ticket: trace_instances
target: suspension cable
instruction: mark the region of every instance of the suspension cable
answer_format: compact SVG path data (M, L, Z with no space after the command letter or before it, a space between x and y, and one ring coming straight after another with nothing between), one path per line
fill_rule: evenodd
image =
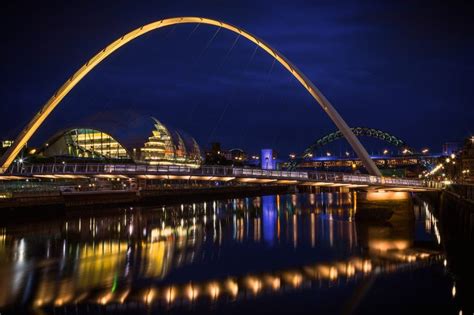
M226 112L230 106L233 99L237 91L237 87L236 89L235 87L226 103L226 105L223 110L219 118L214 126L214 127L208 137L207 143L209 143L210 139L212 138L223 118ZM259 46L255 46L255 48L245 66L243 70L244 75L247 71L249 66L253 60L255 56ZM236 40L234 44L233 45L234 47L238 38L236 38Z

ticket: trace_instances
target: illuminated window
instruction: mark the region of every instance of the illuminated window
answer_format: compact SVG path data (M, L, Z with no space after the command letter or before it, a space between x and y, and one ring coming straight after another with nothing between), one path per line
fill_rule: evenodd
M165 165L184 165L192 167L198 167L202 161L201 152L197 143L192 137L184 137L182 133L176 131L172 131L155 118L152 118L154 122L154 129L152 130L152 134L145 143L143 148L141 148L141 160L142 160L150 164Z

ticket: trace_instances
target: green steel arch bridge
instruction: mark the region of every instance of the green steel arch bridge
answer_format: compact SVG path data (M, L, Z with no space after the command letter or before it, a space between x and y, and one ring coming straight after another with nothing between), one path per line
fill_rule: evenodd
M384 131L372 128L362 127L353 127L351 129L354 134L359 137L369 137L381 140L400 149L409 148L406 143L406 142L399 138ZM306 149L301 157L307 157L316 150L321 148L330 143L343 138L343 134L338 130L337 130L322 137L314 141L311 146Z
M354 135L358 137L368 137L380 140L400 149L405 150L405 149L413 153L414 151L407 145L405 141L387 132L373 128L363 127L354 127L350 128ZM343 134L338 130L337 130L319 138L312 143L301 155L296 157L288 163L288 168L292 170L296 168L299 163L308 158L312 157L313 152L331 143L340 139L344 138Z

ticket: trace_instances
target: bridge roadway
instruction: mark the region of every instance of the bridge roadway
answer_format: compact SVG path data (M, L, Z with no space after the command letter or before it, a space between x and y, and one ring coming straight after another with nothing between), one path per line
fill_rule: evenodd
M361 174L352 174L336 172L298 171L272 170L265 170L254 168L243 168L223 166L203 166L199 168L194 168L186 166L176 166L133 164L26 164L12 166L4 174L0 176L0 180L25 180L31 178L62 179L109 178L123 178L182 180L227 181L261 184L271 183L279 184L336 187L359 188L365 187L412 191L433 190L442 188L441 183L422 181L423 180L376 176Z

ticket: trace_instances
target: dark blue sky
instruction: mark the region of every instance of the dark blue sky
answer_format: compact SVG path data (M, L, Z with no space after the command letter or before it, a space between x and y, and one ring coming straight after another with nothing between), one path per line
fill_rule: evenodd
M141 25L163 18L178 16L205 16L235 24L260 37L282 53L306 74L334 105L350 126L366 126L384 130L401 138L414 147L428 146L439 152L443 142L461 140L474 132L473 88L474 60L474 6L460 2L408 1L117 1L13 1L2 10L1 91L2 96L0 138L13 138L64 81L93 55L115 39ZM217 29L203 24L193 32L194 25L182 25L151 32L122 48L91 72L64 100L33 139L33 144L40 144L59 129L74 126L102 127L127 143L138 143L148 136L151 126L150 114L175 128L185 130L205 146L211 141L221 141L225 147L241 147L252 152L262 147L275 147L282 153L301 151L315 139L336 129L312 98L285 70L261 50L254 54L255 46L223 29L213 37Z

